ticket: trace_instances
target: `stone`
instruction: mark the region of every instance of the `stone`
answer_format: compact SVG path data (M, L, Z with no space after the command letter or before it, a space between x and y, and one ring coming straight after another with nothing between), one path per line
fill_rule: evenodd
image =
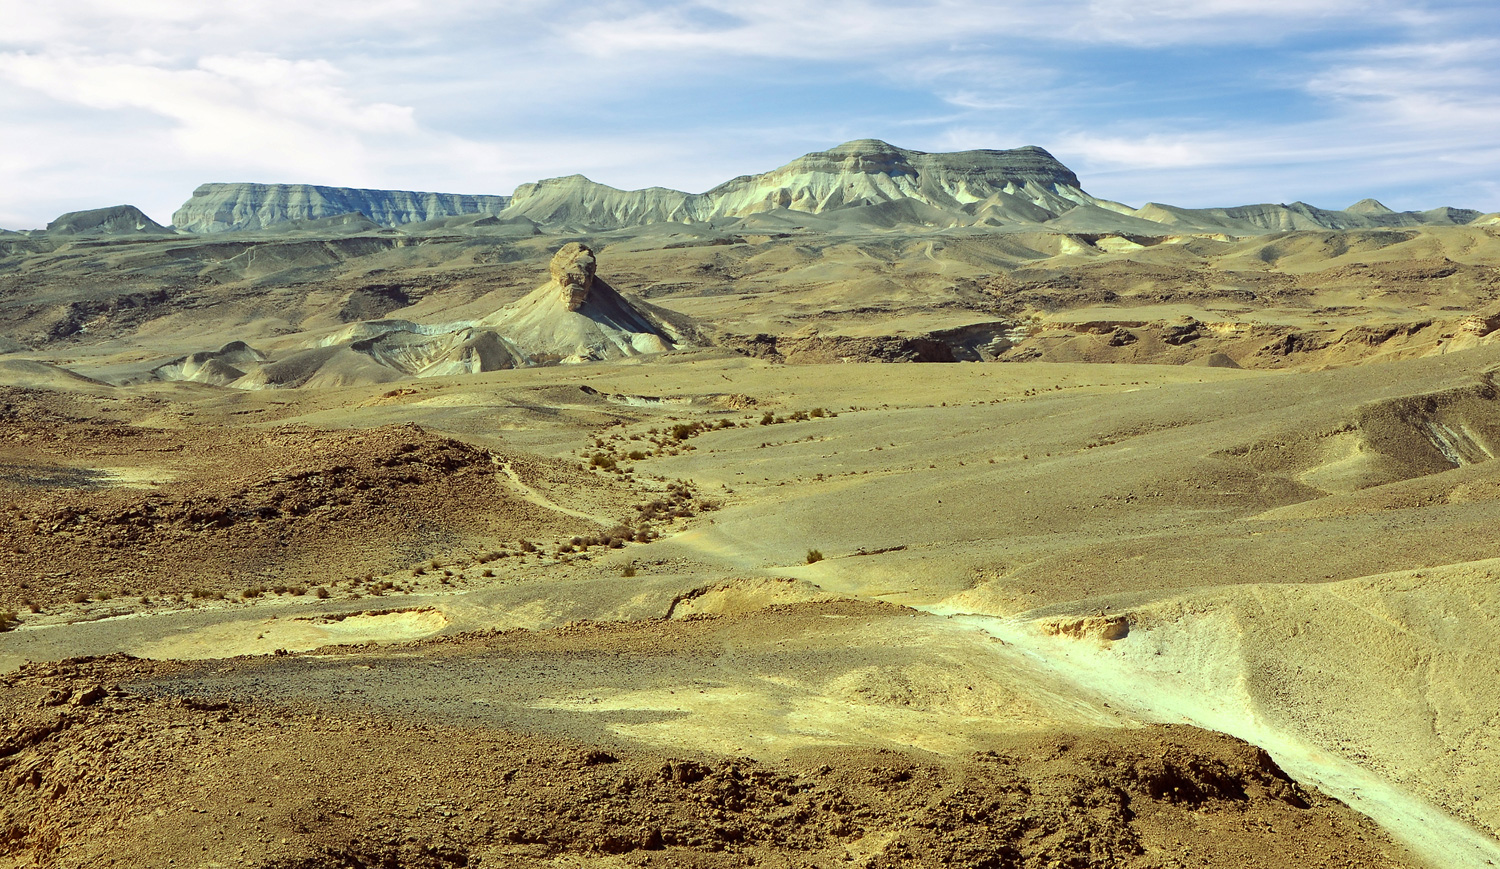
M562 302L568 311L577 311L585 302L595 279L596 261L591 249L577 241L563 246L551 260L550 273L560 289Z

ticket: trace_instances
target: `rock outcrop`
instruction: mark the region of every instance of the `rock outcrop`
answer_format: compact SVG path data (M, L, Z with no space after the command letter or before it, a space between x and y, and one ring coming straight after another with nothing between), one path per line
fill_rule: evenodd
M595 278L596 262L592 251L580 243L574 242L563 246L553 258L549 266L550 274L561 290L561 300L567 311L577 312L587 299Z
M525 297L485 318L480 325L492 328L523 350L532 364L571 363L606 360L666 351L691 340L691 327L674 316L634 300L628 300L596 275L594 253L585 245L571 242L558 251L550 264L552 279Z
M410 223L470 214L498 214L509 204L510 197L348 188L290 184L212 183L199 186L190 198L173 216L174 225L181 230L198 233L208 233L262 229L289 221L306 221L358 213L379 225L391 227Z
M118 205L109 207L63 214L48 224L46 230L51 235L114 235L137 234L165 234L171 231L154 221L133 205Z

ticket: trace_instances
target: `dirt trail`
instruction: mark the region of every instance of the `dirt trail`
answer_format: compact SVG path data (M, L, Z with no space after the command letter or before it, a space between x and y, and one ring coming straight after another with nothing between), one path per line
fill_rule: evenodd
M524 482L515 472L509 463L496 459L495 463L501 472L497 477L501 483L509 487L524 500L543 508L608 527L612 523L605 519L560 505Z
M1371 818L1435 869L1481 869L1500 865L1500 843L1376 774L1256 718L1229 667L1216 682L1226 688L1209 696L1179 675L1206 665L1198 661L1176 661L1177 670L1144 671L1098 644L1064 637L1045 636L1028 620L951 613L940 606L927 609L954 617L946 623L959 630L979 629L1004 642L1000 652L1022 658L1087 693L1106 698L1112 706L1151 722L1188 724L1233 735L1266 749L1293 778L1314 785Z

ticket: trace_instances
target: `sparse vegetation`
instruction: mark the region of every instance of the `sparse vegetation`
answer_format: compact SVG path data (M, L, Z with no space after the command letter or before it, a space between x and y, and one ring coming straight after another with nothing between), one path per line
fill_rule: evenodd
M0 610L0 632L5 632L11 630L19 624L18 613L14 610Z
M316 598L321 600L326 599L330 596L329 590L323 586L318 586L313 589L313 593Z
M637 568L633 562L625 565L622 570L622 576L628 578L635 577L637 574Z
M818 549L809 549L806 554L805 559L807 564L812 564L823 560L824 556Z

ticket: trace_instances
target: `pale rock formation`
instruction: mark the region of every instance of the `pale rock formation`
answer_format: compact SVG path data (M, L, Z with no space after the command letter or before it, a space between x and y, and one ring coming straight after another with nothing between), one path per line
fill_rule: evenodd
M684 331L665 313L625 298L595 274L596 266L592 251L580 243L571 243L560 249L551 262L552 279L521 299L485 318L482 323L521 347L533 363L573 363L613 359L666 351L687 340Z
M596 263L592 250L580 243L574 242L563 246L552 259L549 268L553 279L561 290L560 299L568 312L577 312L587 299L595 277Z

